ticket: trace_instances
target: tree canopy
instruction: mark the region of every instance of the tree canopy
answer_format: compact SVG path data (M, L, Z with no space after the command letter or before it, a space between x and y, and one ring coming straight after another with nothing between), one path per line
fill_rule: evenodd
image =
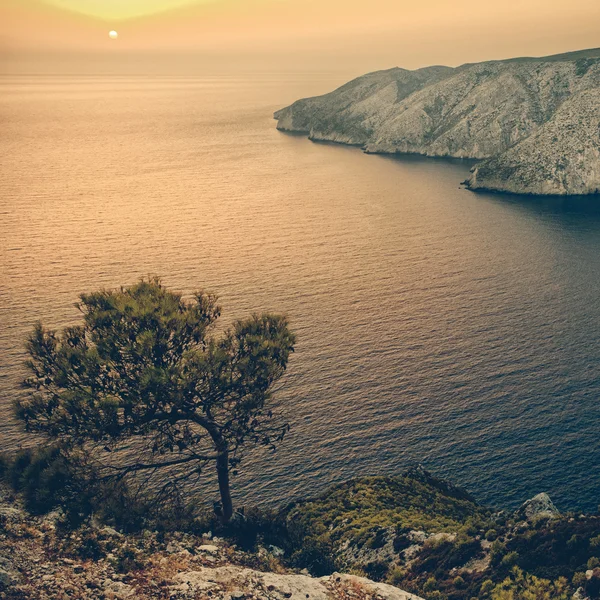
M224 520L228 520L233 514L228 472L241 461L244 450L259 445L275 448L290 428L274 409L272 393L275 384L285 372L295 341L285 316L259 313L238 321L220 335L216 335L214 326L221 313L216 296L200 291L189 300L163 286L159 279L153 278L129 287L82 295L78 305L83 317L83 324L56 332L37 323L27 343L29 376L23 383L30 393L16 404L17 414L28 431L38 432L74 447L89 447L91 453L103 447L106 470L115 477L141 471L151 473L168 469L174 470L168 481L170 485L198 476L207 464L214 463L217 472ZM122 450L134 440L138 440L135 452Z

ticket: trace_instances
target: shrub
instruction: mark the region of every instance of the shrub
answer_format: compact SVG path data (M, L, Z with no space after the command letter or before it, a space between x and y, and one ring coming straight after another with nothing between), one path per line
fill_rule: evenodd
M331 545L323 541L312 538L307 538L300 549L293 553L290 560L292 566L298 568L305 568L313 575L318 577L328 575L336 571L336 566L333 549Z
M388 573L388 582L392 585L400 587L405 578L407 574L405 570L398 566L393 566Z
M587 565L588 570L592 570L594 569L600 565L600 560L596 557L592 557L588 560Z
M488 579L483 582L480 589L480 595L484 595L485 596L491 593L491 592L494 588L494 584L492 580Z
M485 534L485 539L488 541L492 542L496 540L498 536L497 531L494 529L489 529Z
M385 580L388 575L389 569L389 563L380 560L376 560L369 563L364 566L363 569L367 577L375 581L381 581Z
M553 582L548 580L538 578L532 575L527 574L517 567L513 567L511 576L506 578L503 582L494 587L491 593L491 600L546 600L550 599L555 600L569 600L570 596L568 585L566 580L561 578Z
M590 579L586 578L586 582L584 587L585 593L589 598L596 599L600 597L600 569L595 569Z
M506 552L506 545L497 540L492 543L490 554L490 564L493 566L498 566L502 560Z
M447 596L441 592L437 590L435 590L428 594L427 595L427 600L447 600Z
M0 469L0 477L22 496L27 510L34 514L44 514L59 506L63 507L70 517L76 522L78 516L90 514L91 510L90 499L85 478L78 471L77 466L59 444L21 450L12 456L4 455Z
M518 553L516 551L512 551L505 555L502 559L500 563L502 567L508 568L512 567L516 565L519 557Z
M433 577L429 577L423 586L423 590L426 592L432 591L436 589L437 585L437 580Z

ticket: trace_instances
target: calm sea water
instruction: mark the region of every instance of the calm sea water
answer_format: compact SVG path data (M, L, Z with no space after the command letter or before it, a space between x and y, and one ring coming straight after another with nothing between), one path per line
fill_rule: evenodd
M562 509L595 509L600 501L600 200L537 200L473 194L458 187L469 165L434 160L367 157L356 149L318 144L276 132L271 112L297 98L330 90L346 78L332 75L260 75L248 77L5 77L0 80L0 244L0 444L10 449L25 441L11 417L10 403L19 392L24 337L37 318L57 327L77 320L74 304L80 292L135 282L143 274L161 274L168 285L188 292L205 287L221 295L225 321L262 309L288 312L299 339L282 397L294 428L278 454L256 458L235 481L236 496L276 504L295 496L315 493L334 482L363 474L396 474L416 462L472 490L480 500L508 508L539 492L548 491Z

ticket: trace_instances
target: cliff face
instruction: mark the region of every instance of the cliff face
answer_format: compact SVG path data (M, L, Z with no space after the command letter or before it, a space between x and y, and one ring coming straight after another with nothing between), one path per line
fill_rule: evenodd
M600 99L600 51L590 51L542 59L524 59L473 64L457 68L433 67L412 71L394 69L365 75L324 96L301 100L275 114L279 130L307 133L310 139L336 142L361 146L369 153L413 153L428 156L478 159L485 161L475 169L468 183L471 188L535 194L586 194L598 192L600 137L598 129L598 106Z

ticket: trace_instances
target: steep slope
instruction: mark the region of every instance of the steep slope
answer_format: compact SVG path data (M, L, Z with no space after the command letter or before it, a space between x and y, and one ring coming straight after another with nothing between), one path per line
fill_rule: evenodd
M289 107L275 113L275 118L279 121L278 129L292 132L309 134L310 139L332 141L354 145L363 145L369 141L380 123L390 116L399 102L426 86L446 78L453 73L454 69L447 67L431 67L414 71L397 68L371 73L353 80L333 92L322 96L300 100Z
M600 97L600 51L592 50L542 59L516 59L467 65L454 69L435 67L410 72L398 69L373 73L357 79L327 95L299 101L275 114L280 130L307 133L311 139L358 145L370 153L404 153L485 160L509 153L498 164L491 159L475 173L469 184L471 188L537 194L570 194L593 193L597 191L597 156L600 139L588 130L594 126L595 99ZM524 170L517 173L516 166L521 163L521 151ZM568 163L567 175L560 166ZM534 178L530 171L538 169L538 175ZM531 137L530 145L520 145Z
M557 600L597 600L600 596L600 515L561 514L547 494L542 493L527 501L516 512L494 511L477 504L469 494L418 468L396 477L366 477L337 485L318 498L295 503L284 511L288 531L303 549L302 558L314 561L318 553L334 559L337 568L362 573L372 579L386 580L394 585L429 599L466 600L550 599Z
M475 167L468 183L469 188L543 195L592 194L600 193L600 95L597 90L587 90L572 97L560 107L554 118L525 140L501 154Z

